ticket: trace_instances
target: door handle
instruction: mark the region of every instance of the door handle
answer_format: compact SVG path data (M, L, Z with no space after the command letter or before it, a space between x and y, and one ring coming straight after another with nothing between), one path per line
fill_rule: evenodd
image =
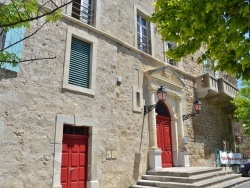
M72 167L69 167L69 174L71 174L73 169Z

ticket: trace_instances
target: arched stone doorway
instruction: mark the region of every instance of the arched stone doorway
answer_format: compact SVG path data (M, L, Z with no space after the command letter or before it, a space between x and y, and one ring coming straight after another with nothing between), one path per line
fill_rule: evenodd
M169 127L170 137L171 139L168 143L168 145L173 147L165 153L169 156L173 156L169 160L170 166L172 159L172 166L178 167L183 166L189 166L189 158L186 146L184 142L184 126L182 117L183 97L183 90L185 85L174 70L169 66L157 69L146 72L145 75L147 83L146 88L147 92L147 96L146 105L151 105L156 104L158 100L156 95L157 89L161 86L167 89L167 97L165 102L158 104L165 105L165 108L160 107L164 111L157 109L156 111L154 110L148 113L149 133L149 170L155 170L160 169L165 166L165 167L169 166L163 161L162 163L162 149L158 146L157 125L157 121L162 120L162 115L165 120L168 119L167 124L171 125ZM162 125L162 129L166 128ZM164 135L162 139L164 141Z
M157 141L157 145L162 151L161 155L162 159L162 166L163 168L168 167L172 167L173 165L173 160L172 145L171 126L171 119L169 111L167 107L164 102L160 101L159 101L156 106L156 108L155 110L157 114L156 119L156 123Z

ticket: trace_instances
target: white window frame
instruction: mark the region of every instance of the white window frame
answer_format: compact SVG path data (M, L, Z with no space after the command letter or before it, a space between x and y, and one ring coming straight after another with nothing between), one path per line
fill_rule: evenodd
M97 39L83 31L80 31L75 28L69 26L67 33L66 47L65 54L64 72L63 77L63 84L62 88L64 89L73 91L89 95L95 95L96 83L96 67L97 47ZM70 84L69 85L68 79L69 81L69 71L70 59L71 43L72 37L76 38L83 41L91 44L90 61L90 65L89 84L89 88L86 88Z
M99 24L100 17L101 1L102 0L92 0L91 7L91 11L95 11L94 12L93 24L90 24L90 25L98 28ZM82 23L89 25L88 23L83 22L79 19L77 19L73 17L72 16L72 9L73 3L70 3L70 4L66 6L63 10L64 13L73 19L77 20ZM82 3L85 0L81 0ZM69 1L71 0L66 0Z
M137 14L137 48L142 51L146 53L151 54L151 47L150 30L150 25L148 21L147 22L146 18L139 14ZM146 24L147 25L143 25L142 23L142 19L144 19ZM146 35L143 35L143 29L147 30L146 31ZM146 46L148 51L144 51L143 48L145 46ZM140 45L139 46L138 41L140 41ZM144 41L144 38L146 38L146 41ZM139 32L138 29L138 25L139 27ZM138 36L139 34L139 38L138 40ZM139 17L139 22L138 20Z
M176 66L177 64L175 60L174 62L174 60L167 57L165 53L167 51L170 49L172 49L176 47L176 46L173 42L169 41L165 41L164 44L164 48L165 62L171 65ZM169 48L169 44L172 45L172 48ZM172 62L174 63L171 63Z
M136 48L137 49L143 52L142 50L138 49L137 28L137 15L138 15L144 18L144 20L147 16L152 15L146 11L140 6L136 4L134 4L134 30L135 36L134 45ZM145 53L149 55L154 56L154 50L153 45L154 43L153 32L154 34L153 29L153 24L146 20L147 21L148 33L148 37L150 41L150 49L151 47L150 53L144 52Z

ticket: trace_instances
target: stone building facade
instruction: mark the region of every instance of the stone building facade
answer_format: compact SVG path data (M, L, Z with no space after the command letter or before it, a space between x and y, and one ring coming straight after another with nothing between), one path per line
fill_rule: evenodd
M232 109L229 102L235 95L236 90L234 80L230 83L220 74L216 79L214 74L204 72L204 65L195 63L201 52L195 54L184 59L177 63L169 60L164 54L167 45L157 33L155 25L146 21L146 17L154 11L152 6L153 0L144 1L134 0L121 1L93 0L89 6L87 20L76 11L75 7L82 9L76 3L65 8L62 20L54 24L47 24L35 35L24 41L22 48L22 59L34 57L57 57L53 59L41 60L20 64L20 69L17 74L2 68L0 72L0 140L1 144L0 153L0 187L7 188L21 187L60 188L73 181L71 176L66 174L87 172L80 175L87 188L123 188L128 187L136 181L147 170L161 168L164 160L169 160L167 165L174 166L215 166L213 155L215 149L232 149L233 139L232 122L229 115ZM89 64L87 72L88 86L79 85L70 77L77 75L78 69L82 72L84 68L72 68L73 52L74 45L84 46L88 50ZM167 159L163 158L159 143L163 141L158 136L167 132L170 140L170 150L166 151ZM193 113L193 101L199 98L202 103L202 109L201 113L184 121L183 115ZM157 89L163 85L167 91L167 100L163 103L159 103L156 95ZM30 29L25 29L26 37L45 21L41 19L33 22ZM158 103L159 111L153 110L144 116L144 105L152 105ZM74 154L71 140L75 141L77 146L84 149L83 153ZM164 126L163 131L159 129L159 120L168 120L168 125ZM78 166L74 166L76 160L80 160ZM165 119L159 116L166 114ZM78 63L85 61L83 57Z
M234 123L234 129L235 139L235 143L236 151L240 153L244 154L245 159L249 159L250 155L250 147L249 143L250 139L250 136L247 136L244 132L242 126L245 126L240 123Z

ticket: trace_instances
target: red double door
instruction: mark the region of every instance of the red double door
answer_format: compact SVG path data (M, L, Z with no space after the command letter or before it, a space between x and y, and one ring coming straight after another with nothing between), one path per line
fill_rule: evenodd
M173 165L172 150L171 131L171 121L170 117L168 117L157 115L156 120L157 139L157 143L158 147L162 150L162 167L172 167Z
M88 145L88 136L76 135L70 135L64 134L63 137L62 155L61 174L61 182L62 188L86 188L87 174L87 167Z

